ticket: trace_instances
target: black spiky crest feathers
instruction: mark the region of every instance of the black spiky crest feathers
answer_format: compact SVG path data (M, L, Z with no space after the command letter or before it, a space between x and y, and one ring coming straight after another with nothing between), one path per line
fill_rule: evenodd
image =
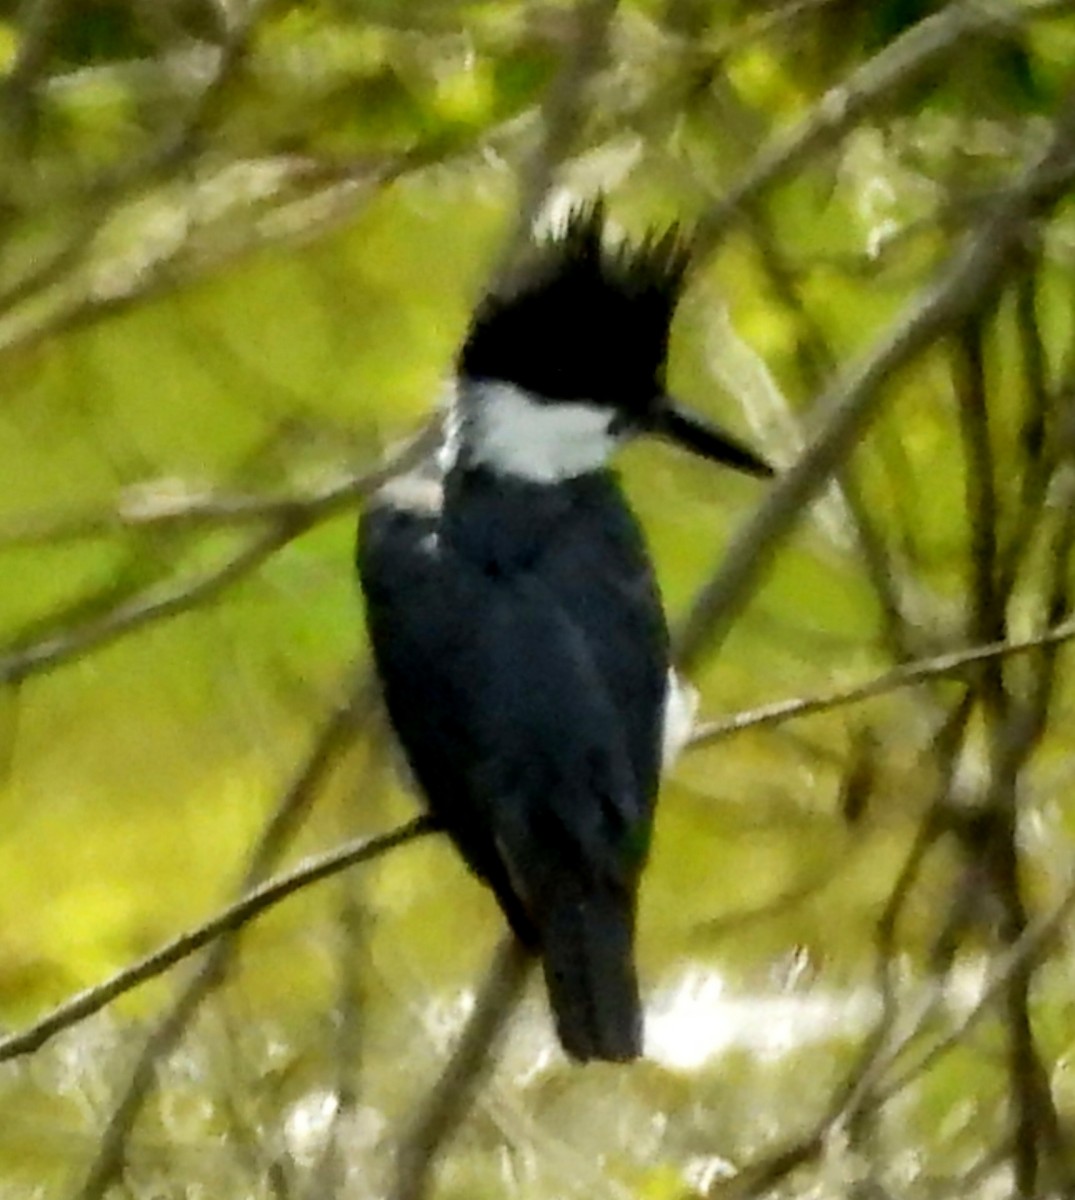
M536 244L518 282L506 293L488 295L478 307L458 361L459 375L470 379L508 381L548 401L579 400L605 403L641 420L663 392L669 330L689 260L689 249L676 225L663 232L652 231L638 243L606 244L606 206L601 199L574 210L561 230Z

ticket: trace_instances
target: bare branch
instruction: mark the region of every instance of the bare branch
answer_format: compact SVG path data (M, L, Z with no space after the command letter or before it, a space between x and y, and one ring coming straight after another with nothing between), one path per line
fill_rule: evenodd
M155 1085L157 1065L173 1051L206 997L218 986L227 973L237 944L238 930L221 935L210 947L200 965L147 1038L107 1122L89 1170L76 1195L78 1200L99 1200L123 1170L131 1130ZM286 789L253 850L239 893L246 894L262 879L298 829L331 772L353 738L361 720L373 702L373 687L365 678L357 684L347 701L331 713L315 738L311 750Z
M34 1051L58 1033L106 1006L119 996L162 973L224 933L234 931L296 891L434 830L431 819L423 817L373 839L359 839L301 863L289 873L267 882L199 926L183 934L102 983L70 998L25 1031L0 1040L0 1062ZM949 654L902 666L871 681L821 696L779 702L701 726L690 743L693 749L744 731L830 710L934 678L954 675L981 662L984 658L1025 653L1075 638L1075 619L1041 636L1021 642L1002 643ZM780 898L781 906L818 886L816 880Z
M921 1030L917 1021L910 1032L881 1056L879 1047L871 1043L849 1075L848 1084L841 1088L834 1103L821 1121L799 1139L745 1167L730 1180L718 1183L708 1194L715 1200L763 1194L794 1171L819 1157L832 1133L848 1116L862 1093L862 1082L894 1063ZM1071 885L1061 900L1046 917L1033 924L1012 948L985 988L978 1002L957 1026L916 1061L871 1092L874 1104L887 1102L933 1066L945 1055L961 1043L1001 996L1015 973L1025 970L1056 935L1075 909L1075 885Z
M215 57L213 72L175 126L145 154L133 156L117 168L94 180L77 199L74 230L54 249L36 257L28 271L0 292L0 314L5 314L19 304L69 277L90 255L95 238L126 197L160 179L175 175L195 154L208 131L221 117L223 100L244 57L265 0L249 0L242 21L235 24L226 44ZM31 34L24 44L22 69L8 78L9 100L15 102L16 119L28 112L33 87L44 64L53 28L65 8L67 0L39 0L31 5Z
M0 686L21 683L28 677L77 660L143 627L213 600L229 587L255 570L274 553L306 528L298 523L281 522L273 528L258 535L222 564L180 584L154 590L78 627L61 630L54 635L22 649L15 650L0 658Z
M930 287L911 303L869 355L847 369L818 401L818 411L827 415L821 428L797 462L780 479L731 544L718 571L700 593L676 637L677 660L688 667L717 645L760 581L781 542L788 536L805 508L848 457L878 411L887 381L966 315L976 310L997 284L1013 250L1018 247L1028 222L1060 200L1075 172L1075 96L1068 95L1048 147L1025 168L988 215L973 229Z
M434 421L382 467L310 499L307 504L297 509L289 505L269 509L275 514L272 524L248 540L237 552L218 565L188 579L149 590L80 625L68 626L41 640L0 655L0 686L21 682L28 677L66 665L151 624L175 616L215 600L229 588L258 569L267 559L315 525L359 496L368 494L397 472L405 470L425 457L439 435Z
M950 55L965 48L968 39L1004 36L1033 21L1069 13L1071 0L1046 0L1010 6L973 0L963 0L918 22L852 73L844 82L828 91L801 122L777 138L757 155L746 175L731 187L698 223L697 244L699 262L721 239L742 210L820 151L833 144L868 115L889 103L929 72L939 69Z
M689 745L691 749L709 745L745 730L778 725L787 721L830 711L934 679L958 676L988 660L1030 653L1051 646L1058 646L1075 638L1075 619L1071 619L1036 637L995 643L952 652L904 664L864 682L837 689L815 696L783 700L734 714L729 717L701 724L695 731Z
M478 1088L489 1070L494 1052L522 993L534 961L533 956L513 934L507 933L498 947L463 1033L442 1073L422 1104L399 1144L396 1155L396 1178L387 1200L420 1200L428 1190L429 1177L436 1160L467 1114Z
M531 227L545 201L557 170L570 153L578 138L584 93L603 64L607 54L611 23L618 6L618 0L579 0L573 14L575 29L569 51L560 70L549 89L541 111L542 139L524 161L518 173L518 201L514 232L502 249L499 262L492 275L490 290L496 290L505 285L518 264L520 255L531 235Z
M1054 395L1049 386L1043 341L1037 318L1037 278L1033 267L1016 283L1015 316L1025 383L1025 407L1019 435L1019 447L1023 458L1016 515L998 563L998 590L1001 595L1010 596L1047 498L1057 459L1054 413L1063 405L1056 402L1063 397Z
M901 590L893 572L891 558L878 527L878 517L864 501L854 472L846 463L836 474L835 480L867 578L874 591L880 609L886 642L896 658L905 659L911 654L910 624L905 613ZM835 369L837 358L822 328L813 318L803 300L794 272L762 207L753 202L746 218L776 296L796 321L796 357L808 390L813 394L820 392Z
M53 1037L104 1008L115 999L170 969L222 935L236 931L292 895L353 866L375 859L400 846L437 830L435 821L424 814L384 834L352 840L333 850L306 859L289 872L267 881L199 926L185 932L110 978L69 998L28 1029L0 1040L0 1062L34 1052Z
M886 1102L934 1067L940 1060L963 1041L1002 996L1014 974L1021 971L1038 959L1045 948L1059 933L1063 925L1075 911L1075 884L1072 884L1050 913L1030 924L1018 942L1011 946L983 989L977 1002L956 1026L914 1061L887 1079L876 1097L879 1103ZM909 1038L891 1051L889 1058L892 1063L901 1055L909 1042Z
M341 476L315 488L276 495L177 488L170 484L166 494L153 495L152 482L129 490L113 509L66 513L31 512L6 519L0 526L0 549L62 544L68 542L113 536L119 533L141 533L192 527L219 528L263 523L326 519L356 504L381 486L389 477L413 464L410 452L375 468ZM415 455L422 457L434 445L434 432L423 430Z
M1005 638L1007 597L998 592L997 579L1000 510L996 484L996 468L989 423L984 344L986 311L960 322L953 337L954 377L963 450L968 535L967 556L967 603L966 624L968 641L982 643L999 641ZM991 658L983 661L979 689L984 708L992 720L1001 720L1008 705L1001 659Z

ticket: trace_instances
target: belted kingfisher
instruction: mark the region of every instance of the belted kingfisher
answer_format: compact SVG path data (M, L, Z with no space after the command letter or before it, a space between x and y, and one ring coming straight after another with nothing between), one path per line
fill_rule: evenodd
M773 473L767 463L730 436L681 409L664 391L669 328L688 264L689 250L675 227L634 244L609 245L602 201L575 209L560 231L533 244L529 265L506 291L488 295L477 309L456 363L453 446L441 478L399 477L374 497L361 518L357 558L373 652L391 723L429 808L474 872L492 889L517 937L541 959L558 1037L574 1059L632 1060L642 1053L642 1016L633 950L637 892L648 849L663 755L683 721L665 617L643 534L608 463L615 450L636 435L659 434L706 458L761 477Z

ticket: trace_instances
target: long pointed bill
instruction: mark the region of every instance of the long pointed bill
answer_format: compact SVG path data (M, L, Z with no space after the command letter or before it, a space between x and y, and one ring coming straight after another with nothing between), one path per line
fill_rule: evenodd
M652 432L703 458L758 477L772 477L775 473L774 468L745 445L702 418L680 407L670 398L665 398Z

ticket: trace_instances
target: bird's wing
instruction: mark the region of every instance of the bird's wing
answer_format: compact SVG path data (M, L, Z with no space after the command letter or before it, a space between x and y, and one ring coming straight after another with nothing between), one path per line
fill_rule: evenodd
M572 621L581 629L617 715L638 784L637 791L651 810L656 796L661 764L662 730L670 654L668 634L658 588L641 529L633 513L623 501L613 476L598 476L581 483L572 521L565 522L542 554L541 577L546 580Z
M582 628L529 574L507 579L490 577L440 541L434 514L388 505L374 505L361 523L359 563L372 644L391 719L421 789L473 868L490 882L516 926L521 915L540 927L545 896L568 878L623 890L632 903L648 840L650 801L641 792L621 721Z

